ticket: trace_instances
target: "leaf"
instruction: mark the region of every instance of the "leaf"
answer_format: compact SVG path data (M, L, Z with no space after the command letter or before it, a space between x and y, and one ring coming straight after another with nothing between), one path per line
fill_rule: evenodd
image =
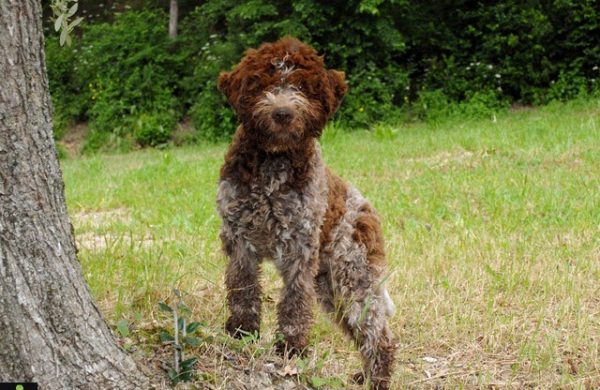
M181 371L188 371L192 369L197 362L199 360L195 357L192 357L192 358L185 360L181 362Z
M159 305L160 310L161 310L165 312L171 312L174 310L171 307L164 302L160 302Z
M61 14L61 15L57 16L59 17L55 20L54 27L55 31L57 32L59 31L62 24L63 16L65 16Z
M184 326L184 321L185 321L183 317L179 317L178 320L178 326L179 330L183 330Z
M168 374L168 375L174 385L175 384L180 381L178 377L180 375L173 369L169 369Z
M78 7L78 3L75 3L69 10L67 13L67 17L70 17L74 15L77 11Z
M169 334L169 333L165 331L160 331L159 334L160 341L164 343L174 341L174 337Z
M196 337L191 337L187 336L183 338L183 343L192 347L196 347L200 346L201 342L201 340L200 339Z
M123 319L117 322L117 329L121 335L122 337L126 337L130 334L129 329L129 324L127 320Z
M69 24L68 28L71 30L82 22L84 19L83 17L79 17L74 20L74 21Z
M61 32L59 41L60 45L60 46L64 46L65 43L68 36L68 31L67 29L63 29Z
M177 289L172 289L172 292L179 298L181 298L181 292Z
M195 321L188 324L186 330L188 334L190 334L194 333L197 329L206 325L207 324Z

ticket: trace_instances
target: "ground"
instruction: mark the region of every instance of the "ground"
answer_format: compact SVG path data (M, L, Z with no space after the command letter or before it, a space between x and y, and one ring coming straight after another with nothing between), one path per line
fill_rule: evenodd
M600 388L600 100L581 101L507 113L490 120L453 120L440 123L374 127L369 131L343 131L332 125L322 140L323 156L334 171L360 189L381 213L391 271L387 284L399 310L390 322L401 342L393 383L394 388L559 388ZM125 347L152 367L163 368L172 366L172 349L158 340L159 331L169 329L171 320L157 309L160 301L174 302L173 288L178 288L191 311L189 318L201 322L199 346L185 350L186 355L200 357L195 383L180 386L222 389L311 388L354 388L349 377L360 369L358 354L326 317L319 314L311 336L311 350L304 360L281 361L273 352L276 301L281 284L273 267L266 263L263 281L265 286L263 331L259 340L232 340L222 332L226 313L223 273L225 264L217 235L219 222L215 209L216 183L226 145L202 145L165 150L143 150L125 154L63 159L68 206L73 221L84 272L101 309Z

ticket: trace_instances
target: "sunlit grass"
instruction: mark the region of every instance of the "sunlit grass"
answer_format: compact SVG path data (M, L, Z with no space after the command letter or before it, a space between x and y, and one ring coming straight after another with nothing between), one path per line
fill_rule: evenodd
M375 127L372 131L329 131L322 141L323 156L336 173L357 186L372 201L382 218L391 273L388 284L399 309L391 324L402 342L393 385L397 388L439 386L595 386L600 382L600 101L589 100L511 113L489 120ZM208 321L210 327L220 329L225 317L223 274L225 263L218 239L219 222L215 209L215 195L219 168L226 145L203 145L179 149L138 151L124 155L103 155L63 161L67 198L79 245L83 270L102 311L111 320L140 318L155 322L157 302L168 298L173 287L183 291L196 319ZM359 367L358 356L340 333L320 314L312 338L320 376L342 375L342 383ZM272 341L279 279L269 264L263 277L266 298L262 340L255 348L263 348Z

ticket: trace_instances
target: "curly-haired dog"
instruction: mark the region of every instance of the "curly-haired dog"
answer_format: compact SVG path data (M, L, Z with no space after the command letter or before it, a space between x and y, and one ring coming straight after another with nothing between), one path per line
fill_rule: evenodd
M396 345L385 318L393 313L394 306L383 284L386 263L379 219L372 207L355 188L341 180L324 165L317 140L327 121L337 109L347 89L343 72L325 69L323 59L310 47L293 38L287 37L248 51L233 71L220 74L218 86L235 110L241 123L228 150L221 171L217 200L219 213L222 219L221 239L229 261L226 277L230 315L225 327L232 335L259 330L261 313L260 262L266 258L273 260L285 283L278 309L279 330L284 339L276 345L280 351L300 352L306 347L315 297L356 342L363 357L365 373L375 389L388 389Z

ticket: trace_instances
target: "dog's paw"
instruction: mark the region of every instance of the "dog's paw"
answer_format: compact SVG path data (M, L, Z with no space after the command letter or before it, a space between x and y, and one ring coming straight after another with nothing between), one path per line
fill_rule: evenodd
M294 346L284 341L276 341L275 346L276 352L280 355L284 357L291 358L297 356L301 357L305 356L307 351L305 347L300 347Z
M246 326L242 324L234 319L230 317L227 321L225 325L225 329L229 335L237 339L241 339L245 337L250 337L258 339L260 336L259 328L255 326Z
M389 379L387 378L383 378L379 379L371 380L369 389L373 390L387 390L390 388ZM364 385L366 382L366 378L364 372L358 372L352 376L352 382L359 385Z
M382 378L380 379L373 379L371 384L370 389L375 390L389 390L390 388L390 383L389 378Z

